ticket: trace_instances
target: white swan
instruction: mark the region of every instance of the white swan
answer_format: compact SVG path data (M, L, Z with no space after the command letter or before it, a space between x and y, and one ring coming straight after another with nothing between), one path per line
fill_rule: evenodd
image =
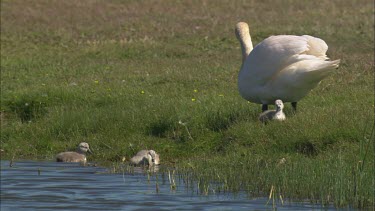
M284 106L282 101L278 99L278 100L275 101L276 110L270 110L264 111L261 115L260 113L259 120L264 123L265 123L271 120L283 121L287 118L286 117L283 111Z
M148 166L159 165L160 163L160 158L158 154L153 150L140 150L135 156L130 159L130 163L133 165L150 165Z
M292 102L292 106L296 111L297 102L302 98L309 93L309 91L318 85L321 80L338 67L340 60L328 61L326 54L328 47L324 41L318 38L307 35L300 36L288 35L281 35L268 37L253 48L248 25L249 24L242 22L236 24L236 35L241 45L242 51L242 64L238 79L238 86L240 94L244 99L254 103L262 104L262 111L268 110L268 104L272 104L276 99L280 99L285 102Z
M87 160L86 157L85 153L87 152L92 153L92 152L89 147L88 143L84 142L82 142L78 145L77 152L63 152L56 155L56 161L59 162L81 162L86 163Z

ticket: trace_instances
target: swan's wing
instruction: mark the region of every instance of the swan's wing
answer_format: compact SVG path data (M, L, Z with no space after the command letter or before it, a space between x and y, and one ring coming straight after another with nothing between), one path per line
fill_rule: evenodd
M324 41L320 39L306 35L302 36L286 35L279 35L277 36L272 36L259 43L253 50L247 58L243 67L251 80L256 80L259 85L267 83L273 76L291 64L303 60L323 60L326 58L325 54L328 48L328 47Z
M325 60L329 58L326 56L327 49L328 51L328 46L322 39L306 35L301 36L307 39L308 51L302 53L309 55L312 55Z
M146 156L148 152L148 150L141 150L135 155L140 156Z
M340 60L331 61L315 60L302 60L291 65L285 68L278 74L276 78L272 78L263 88L264 92L269 94L263 94L268 97L263 100L270 104L274 99L281 98L286 102L296 102L305 96L308 92L319 84L319 82L335 70L339 66Z
M278 81L274 80L275 86L279 86L282 87L287 85L285 84L290 84L291 87L299 87L299 89L304 89L308 90L314 87L323 79L339 66L340 60L331 61L315 60L302 60L291 65L287 67L283 70L281 72L278 76ZM275 84L279 83L279 85Z

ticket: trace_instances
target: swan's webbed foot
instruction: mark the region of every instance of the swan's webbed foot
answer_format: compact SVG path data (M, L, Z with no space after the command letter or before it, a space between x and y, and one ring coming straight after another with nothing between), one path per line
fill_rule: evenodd
M292 102L291 104L293 109L293 113L296 113L297 111L297 102Z
M262 112L269 110L268 109L268 104L262 104Z

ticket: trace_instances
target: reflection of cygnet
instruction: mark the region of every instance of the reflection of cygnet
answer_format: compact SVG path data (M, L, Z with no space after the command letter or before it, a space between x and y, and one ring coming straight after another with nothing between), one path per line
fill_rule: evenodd
M56 161L59 162L81 162L86 163L86 158L85 153L87 152L92 153L87 142L83 142L78 145L77 152L65 152L59 153L56 157Z
M153 150L140 150L135 156L130 159L131 164L136 165L150 165L148 166L159 165L160 163L160 158L158 154Z
M268 110L264 112L259 116L259 120L264 123L265 123L270 120L275 120L282 121L286 119L285 115L283 112L283 110L284 106L282 101L280 100L276 100L275 102L276 110Z

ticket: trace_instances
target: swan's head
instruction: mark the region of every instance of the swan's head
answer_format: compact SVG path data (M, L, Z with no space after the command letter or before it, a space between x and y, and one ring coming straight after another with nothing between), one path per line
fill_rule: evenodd
M244 38L248 35L249 35L249 27L247 23L243 22L238 22L240 23L237 23L235 28L235 32L237 39L241 41L245 39Z
M282 110L284 108L284 104L283 104L282 100L279 99L275 101L275 105L277 109L278 110Z
M92 152L89 147L89 144L85 142L81 142L78 146L78 152L82 153L86 153L87 152L92 153Z

